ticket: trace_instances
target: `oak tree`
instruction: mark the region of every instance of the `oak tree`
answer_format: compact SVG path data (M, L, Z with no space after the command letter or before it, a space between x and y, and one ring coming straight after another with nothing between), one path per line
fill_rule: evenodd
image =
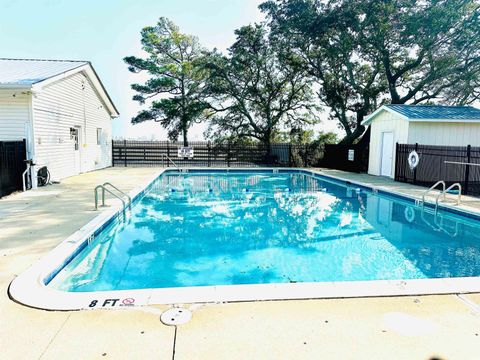
M330 109L331 118L337 120L345 132L344 143L351 143L360 137L365 129L361 124L366 116L382 103L413 104L425 102L437 102L451 104L467 104L479 99L480 69L480 6L476 0L426 0L421 2L414 0L268 0L259 7L267 14L272 36L277 44L282 43L283 48L289 48L301 58L306 69L319 86L318 96L321 103Z
M312 100L312 92L309 80L295 56L279 56L279 52L270 41L267 30L264 26L257 24L243 27L235 31L236 41L228 50L228 54L224 55L216 51L209 54L205 66L209 74L207 81L208 93L213 100L210 105L210 122L209 135L215 139L223 138L230 139L247 138L256 140L262 143L270 149L270 145L276 133L280 130L316 122Z

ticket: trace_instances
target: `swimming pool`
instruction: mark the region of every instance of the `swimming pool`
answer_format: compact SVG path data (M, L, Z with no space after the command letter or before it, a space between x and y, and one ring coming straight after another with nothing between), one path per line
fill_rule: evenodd
M427 293L450 292L453 279L463 281L463 286L480 288L478 281L480 273L480 224L478 220L443 210L436 213L429 207L422 207L407 199L302 170L213 170L191 169L187 171L165 171L144 190L138 193L130 214L126 220L119 214L113 216L81 243L57 266L43 271L43 286L49 293L83 295L83 307L95 307L110 299L104 306L128 305L146 302L173 302L178 299L189 302L284 298L327 297L343 297L356 292L365 295L385 295L409 292L422 293L421 287L428 285Z

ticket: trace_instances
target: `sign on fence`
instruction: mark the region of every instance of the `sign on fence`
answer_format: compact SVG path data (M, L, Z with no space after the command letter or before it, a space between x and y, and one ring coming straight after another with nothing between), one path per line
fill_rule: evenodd
M349 149L348 152L348 160L350 161L354 161L354 151L353 149Z
M178 147L178 158L193 158L194 156L194 151L193 147Z
M368 148L368 144L356 144L352 145L336 144L325 144L325 150L324 157L321 163L321 167L353 172L366 172L368 168L368 157L369 153Z

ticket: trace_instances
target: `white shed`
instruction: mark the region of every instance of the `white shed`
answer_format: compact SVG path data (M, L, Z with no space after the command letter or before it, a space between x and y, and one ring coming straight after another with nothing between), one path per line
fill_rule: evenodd
M119 114L90 62L82 61L38 60L24 59L8 59L0 58L0 141L27 140L27 157L37 164L47 166L54 181L84 172L111 166L111 120Z
M409 105L401 105L393 104L380 107L363 121L362 125L371 125L371 134L369 150L369 161L368 174L394 177L395 163L395 143L410 144L454 146L480 146L480 110L470 106Z

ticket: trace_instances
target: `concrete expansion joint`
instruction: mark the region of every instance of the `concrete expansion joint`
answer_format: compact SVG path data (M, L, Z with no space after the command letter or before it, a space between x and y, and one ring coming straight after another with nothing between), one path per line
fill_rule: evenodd
M52 337L43 351L40 356L39 359L42 359L45 354L50 347L53 342L64 327L67 322L71 316L71 313L68 314L68 315L55 333Z
M458 298L472 310L477 314L480 314L480 305L469 299L463 294L456 294L457 298Z
M177 326L175 326L174 337L173 345L172 350L172 360L175 360L176 343L177 335Z

